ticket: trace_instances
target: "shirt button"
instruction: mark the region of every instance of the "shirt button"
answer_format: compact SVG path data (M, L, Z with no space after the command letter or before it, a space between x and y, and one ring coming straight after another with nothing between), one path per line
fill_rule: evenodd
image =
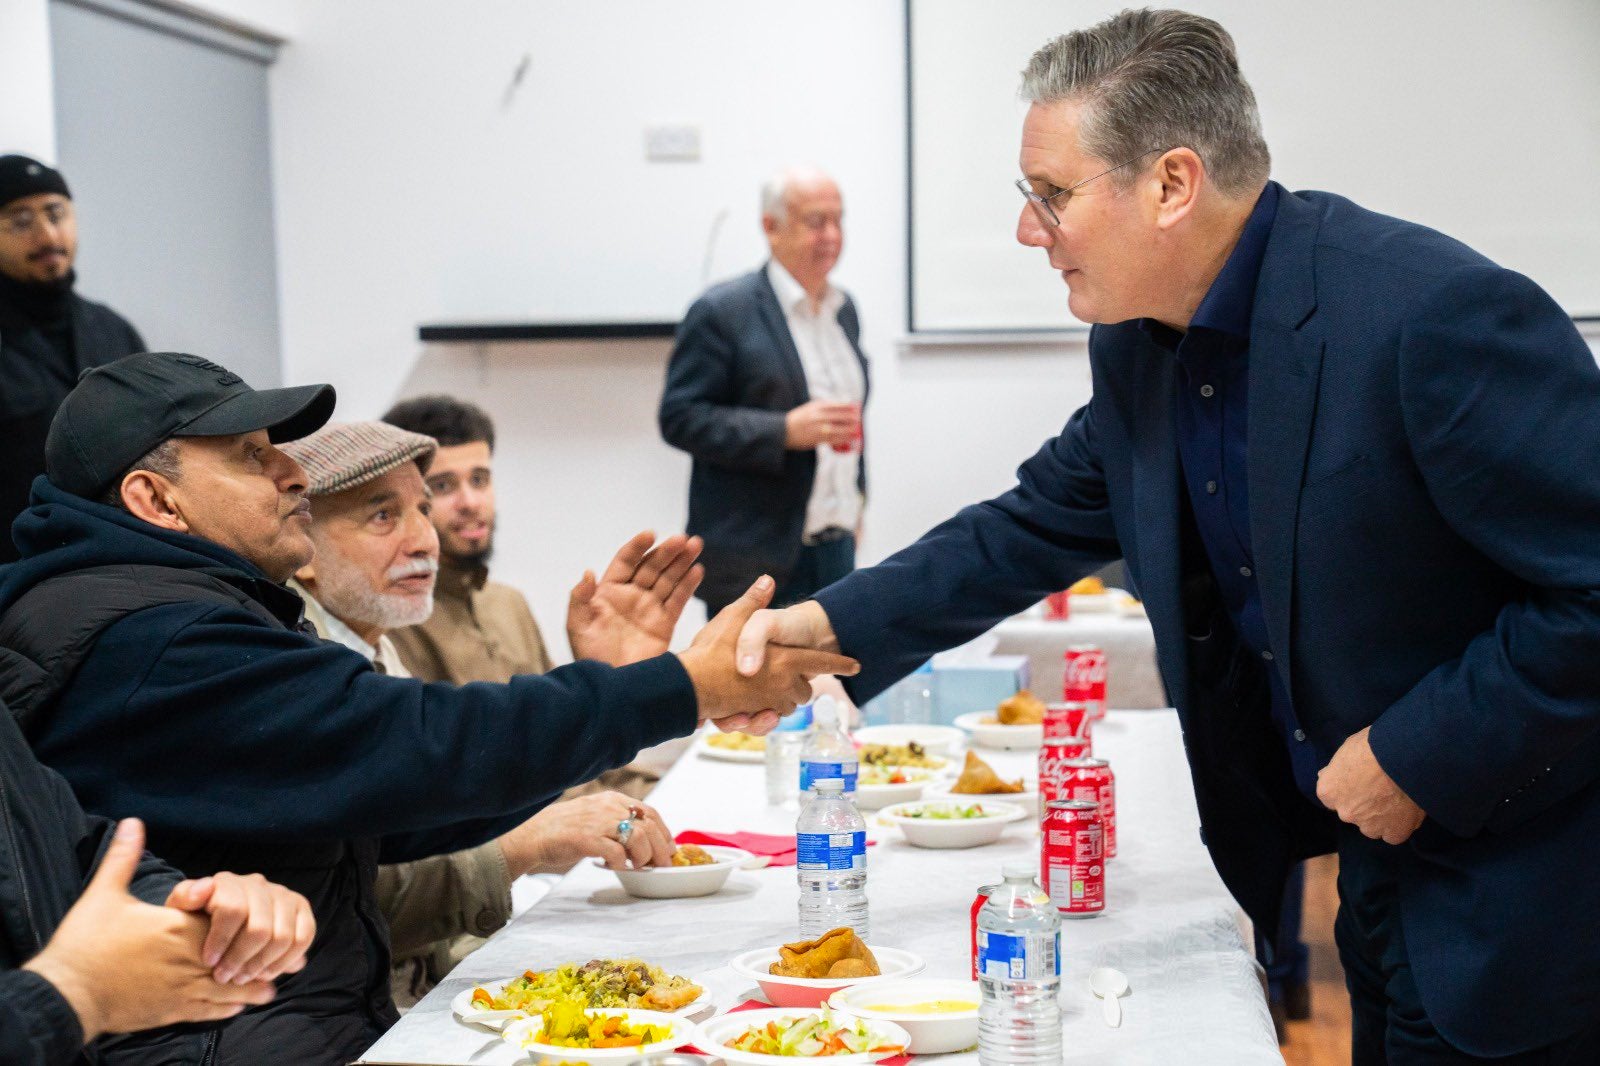
M1238 571L1242 577L1249 578L1253 576L1253 570L1248 566L1241 566Z
M1306 735L1303 729L1296 729L1293 734L1294 738L1297 742L1304 742L1306 739Z
M1270 651L1261 651L1261 658L1265 661L1273 661L1274 657L1273 653Z
M1200 386L1200 394L1204 397L1209 398L1214 395L1214 388L1208 384Z
M1218 490L1218 483L1213 480L1206 482L1206 493L1215 495Z

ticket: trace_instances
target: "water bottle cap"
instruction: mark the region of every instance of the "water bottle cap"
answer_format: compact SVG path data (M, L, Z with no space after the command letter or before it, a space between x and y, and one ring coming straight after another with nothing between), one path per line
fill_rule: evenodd
M815 780L810 783L813 790L820 793L835 792L843 792L844 780L836 778L830 778L828 779Z
M1038 870L1036 863L1030 860L1016 860L1007 862L1002 865L1002 874L1008 880L1025 878L1032 880L1037 876Z

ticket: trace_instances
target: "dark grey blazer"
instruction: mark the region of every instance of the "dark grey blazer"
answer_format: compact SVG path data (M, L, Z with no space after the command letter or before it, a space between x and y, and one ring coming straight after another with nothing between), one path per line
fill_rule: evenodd
M764 572L781 584L792 572L800 550L805 512L815 476L815 455L809 451L789 451L784 448L786 412L810 400L803 369L764 264L759 270L712 287L691 306L677 332L657 420L665 441L693 456L687 530L704 538L706 575L699 594L708 604L722 604L736 597ZM854 303L847 294L837 318L860 361L864 379L869 371L859 343L860 327ZM859 483L865 493L864 471Z

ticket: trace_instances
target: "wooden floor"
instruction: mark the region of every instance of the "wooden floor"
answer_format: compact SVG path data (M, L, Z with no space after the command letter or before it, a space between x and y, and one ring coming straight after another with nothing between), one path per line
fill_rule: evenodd
M1288 1043L1282 1048L1287 1066L1350 1066L1350 1018L1348 997L1333 937L1333 923L1337 908L1336 874L1338 858L1327 854L1307 863L1303 935L1310 951L1310 972L1312 992L1312 1017L1305 1022L1289 1022Z

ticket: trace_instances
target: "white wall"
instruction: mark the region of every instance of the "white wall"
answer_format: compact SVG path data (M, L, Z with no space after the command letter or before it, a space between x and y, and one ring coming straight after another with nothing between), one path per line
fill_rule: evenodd
M272 77L286 381L331 380L340 389L342 417L375 417L399 394L449 390L481 402L498 420L502 530L497 575L528 590L545 629L559 634L567 590L584 567L601 567L617 544L639 528L680 529L686 513L688 460L659 441L654 420L668 344L420 346L417 323L467 315L520 289L531 317L585 318L619 304L617 285L678 291L666 314L675 318L699 289L704 244L696 237L673 278L641 278L634 261L662 262L654 232L692 215L697 236L726 210L711 275L718 278L752 268L764 257L755 208L760 179L784 162L813 160L834 171L846 193L847 248L836 278L857 296L876 381L868 422L872 490L865 555L875 558L907 542L959 505L1005 487L1012 471L1088 394L1083 356L1034 350L901 356L895 345L905 326L903 27L899 0L829 0L806 7L725 0L673 6L635 0L603 6L477 2L465 20L459 6L407 1L307 5ZM696 123L703 134L700 164L650 164L643 161L642 127L657 121ZM510 109L502 109L502 94L524 52L531 68ZM512 239L520 241L489 263L469 251Z
M0 154L19 152L53 163L55 159L55 143L48 8L48 0L5 0L0 5Z

